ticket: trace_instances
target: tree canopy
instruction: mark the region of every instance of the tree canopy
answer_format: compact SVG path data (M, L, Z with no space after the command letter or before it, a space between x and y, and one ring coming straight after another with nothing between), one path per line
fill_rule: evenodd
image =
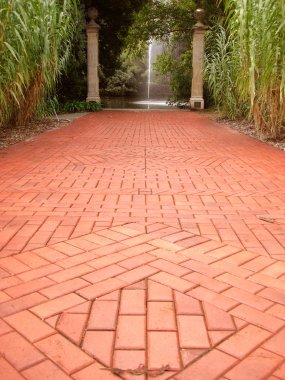
M84 1L86 9L93 5L98 9L99 13L98 22L101 27L100 34L100 64L105 75L109 76L113 75L116 68L120 65L119 58L124 44L124 40L128 33L130 26L132 25L134 13L138 12L146 0L122 0L118 1L110 0L97 0L95 1L89 0Z
M192 0L172 0L168 1L156 0L146 2L140 10L135 14L134 21L129 30L126 40L126 44L128 49L136 54L143 54L145 50L145 45L152 39L163 41L170 45L176 43L186 41L191 43L192 35L192 28L195 21L194 16L194 12L198 7L202 7L206 10L207 23L211 25L216 18L221 15L222 5L218 6L216 2L212 0L204 0L200 1Z

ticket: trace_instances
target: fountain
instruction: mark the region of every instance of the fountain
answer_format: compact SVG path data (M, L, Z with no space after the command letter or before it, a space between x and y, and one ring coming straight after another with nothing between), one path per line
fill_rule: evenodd
M138 95L137 99L133 99L122 97L118 99L113 98L109 100L109 104L104 108L123 109L164 109L172 107L167 104L167 100L169 96L169 84L164 80L158 79L154 69L153 71L153 64L156 60L158 55L163 52L163 48L162 44L154 40L150 40L146 54L146 61L147 67L146 74L147 74L144 78L144 82L140 86L140 95Z
M153 68L153 64L156 60L158 55L163 52L163 48L162 44L154 40L150 40L148 47L147 56L147 72L146 95L147 99L143 100L139 100L131 103L140 106L147 109L161 109L169 107L167 103L167 99L169 96L169 84L165 82L165 78L164 80L158 79L156 74Z
M148 88L148 99L150 99L150 95L151 79L152 62L152 49L153 43L154 42L150 41L148 49Z

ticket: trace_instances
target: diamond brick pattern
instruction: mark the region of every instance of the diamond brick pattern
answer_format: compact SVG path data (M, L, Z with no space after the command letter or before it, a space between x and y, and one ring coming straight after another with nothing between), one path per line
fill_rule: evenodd
M172 111L143 113L121 112L106 112L81 118L62 130L51 132L1 152L0 211L0 369L5 378L97 379L101 380L202 379L284 379L285 286L284 212L284 167L281 152L225 129L196 114ZM261 215L273 218L274 224L261 219Z

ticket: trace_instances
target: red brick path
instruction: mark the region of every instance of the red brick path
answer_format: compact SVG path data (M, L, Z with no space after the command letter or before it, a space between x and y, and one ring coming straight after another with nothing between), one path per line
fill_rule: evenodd
M150 112L118 112L106 111L79 119L66 128L46 133L38 138L1 151L0 208L0 379L57 380L71 379L80 380L110 380L119 378L106 367L117 368L120 377L127 380L175 379L184 380L234 380L285 379L285 279L284 154L268 146L220 126L194 113L180 111ZM158 375L164 365L168 370ZM138 373L149 371L150 377Z

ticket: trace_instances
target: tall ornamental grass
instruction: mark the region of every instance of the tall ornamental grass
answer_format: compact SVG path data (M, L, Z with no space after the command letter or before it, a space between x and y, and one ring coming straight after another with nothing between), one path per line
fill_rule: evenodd
M273 137L278 137L285 126L285 0L225 0L227 16L226 26L215 27L209 34L205 73L212 93L217 104L226 115L231 117L246 116L254 120L256 128L260 135L269 135Z
M241 98L237 85L240 68L240 59L235 48L235 39L229 36L225 28L219 24L213 27L207 37L206 52L206 60L205 71L208 87L216 105L228 118L233 119L240 117L244 117L249 111L249 107L246 101Z
M69 55L75 24L75 18L77 7L77 0L0 0L0 127L11 122L22 126L29 121L43 100L54 88L60 75L65 67Z

